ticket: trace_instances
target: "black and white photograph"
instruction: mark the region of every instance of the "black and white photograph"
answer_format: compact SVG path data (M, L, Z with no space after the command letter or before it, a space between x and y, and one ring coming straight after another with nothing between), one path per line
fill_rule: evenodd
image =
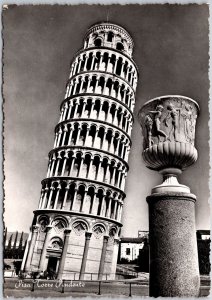
M3 293L5 298L62 297L183 297L207 297L210 293L210 190L209 185L210 169L209 82L209 5L196 3L186 4L65 4L6 4L2 5L2 64L3 136Z

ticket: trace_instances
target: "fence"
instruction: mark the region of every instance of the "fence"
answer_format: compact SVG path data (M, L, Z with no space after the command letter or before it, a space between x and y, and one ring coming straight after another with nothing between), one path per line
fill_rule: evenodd
M25 273L24 273L19 272L18 276L15 271L16 270L5 270L4 273L4 277L7 278L15 277L19 277L22 279L28 278L29 279L56 279L57 277L55 273L51 274L42 274L38 271L32 271ZM100 274L101 276L101 280L111 280L115 278L116 279L126 279L141 278L146 273L141 273L129 270L120 270L115 273L106 273ZM80 280L80 273L71 271L66 273L63 272L63 278L70 280ZM89 281L98 280L99 278L99 273L95 273L85 272L81 278L81 279L86 280L91 280Z

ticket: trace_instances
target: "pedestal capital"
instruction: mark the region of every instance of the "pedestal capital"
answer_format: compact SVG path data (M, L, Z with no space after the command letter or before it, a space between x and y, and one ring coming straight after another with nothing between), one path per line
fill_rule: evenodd
M165 193L158 193L152 194L146 198L147 202L150 204L160 201L168 200L172 201L173 200L179 200L190 201L195 203L196 201L196 197L195 195L191 193L175 192L169 192Z

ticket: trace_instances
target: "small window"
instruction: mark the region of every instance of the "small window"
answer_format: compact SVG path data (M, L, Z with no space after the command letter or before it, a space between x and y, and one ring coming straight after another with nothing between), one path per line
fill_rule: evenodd
M114 37L113 32L109 32L108 35L107 41L110 42L112 42L113 38Z
M52 248L56 249L60 249L62 247L60 242L58 241L54 241L52 244Z
M101 39L97 38L94 42L94 44L96 47L100 47L102 44L102 43Z
M56 237L55 239L54 237L51 243L50 248L54 249L61 250L63 246L63 244L61 240L61 239Z
M123 44L119 42L118 44L117 42L116 48L117 50L122 51L124 50L124 48Z
M130 251L131 249L130 248L126 248L126 255L130 255Z

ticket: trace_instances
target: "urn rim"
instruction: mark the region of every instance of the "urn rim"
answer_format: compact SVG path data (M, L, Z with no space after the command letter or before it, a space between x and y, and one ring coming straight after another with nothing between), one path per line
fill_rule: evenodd
M178 95L164 95L162 96L158 96L149 100L143 104L141 109L139 110L143 110L144 107L152 102L154 102L156 100L160 101L161 100L168 98L180 98L191 101L192 102L196 105L198 113L199 113L200 109L198 102L191 98L186 96Z

